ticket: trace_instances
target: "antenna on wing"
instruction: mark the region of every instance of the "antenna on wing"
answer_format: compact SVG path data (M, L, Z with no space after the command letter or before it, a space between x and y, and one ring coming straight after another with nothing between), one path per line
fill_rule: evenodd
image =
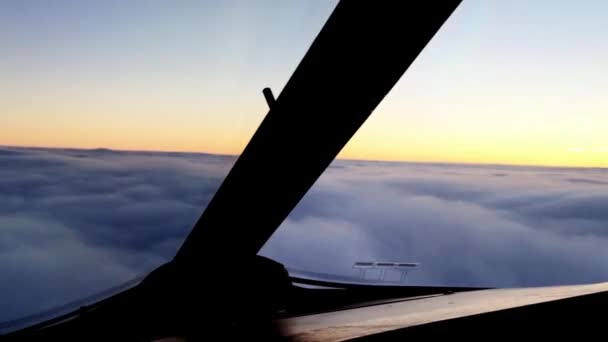
M271 108L272 108L275 102L276 101L271 89L268 87L267 87L263 89L263 94L267 103L270 109Z

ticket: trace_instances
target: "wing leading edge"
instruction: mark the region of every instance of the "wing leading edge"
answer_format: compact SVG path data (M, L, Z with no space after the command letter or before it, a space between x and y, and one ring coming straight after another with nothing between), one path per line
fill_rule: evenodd
M355 339L377 341L375 340L389 341L407 339L424 340L428 338L448 336L452 338L481 339L501 337L522 337L531 336L556 337L566 333L574 333L580 336L600 333L604 333L605 325L603 313L608 305L608 282L598 284L526 288L502 289L492 289L448 294L409 299L403 301L284 319L279 322L293 341L313 341L317 342L338 341Z

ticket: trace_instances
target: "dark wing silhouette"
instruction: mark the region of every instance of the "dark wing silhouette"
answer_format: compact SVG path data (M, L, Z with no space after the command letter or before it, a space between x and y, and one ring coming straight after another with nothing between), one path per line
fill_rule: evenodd
M281 265L255 256L262 246L394 85L457 6L460 0L407 3L396 1L362 1L346 0L339 3L276 100L266 92L266 97L272 105L269 112L178 252L173 261L152 272L141 284L104 302L81 310L78 315L51 326L44 324L21 332L61 339L65 336L123 338L152 338L178 334L191 335L221 327L243 324L254 330L252 323L272 310L278 301L277 294L287 291L289 281ZM210 259L219 260L216 270L200 267ZM247 270L236 275L225 270L236 264ZM201 316L191 314L193 310L211 313L213 317L201 321Z
M148 340L170 336L184 336L194 339L211 338L221 333L222 339L288 336L293 339L341 340L366 335L370 338L394 338L396 333L418 334L441 331L431 327L438 324L459 334L469 331L480 320L489 327L493 326L482 317L499 317L493 321L497 328L516 321L514 317L530 317L538 322L538 315L579 322L564 311L570 300L602 295L605 285L558 288L542 288L518 290L479 290L451 288L415 288L332 284L343 289L319 290L295 287L281 264L255 255L393 86L459 4L459 0L415 2L342 0L338 5L277 99L268 91L263 92L271 107L268 114L173 260L154 271L135 287L71 313L22 330L8 336L16 339L89 340ZM531 305L540 302L562 303L561 317L543 304ZM245 270L237 274L229 271L234 264ZM526 308L521 316L512 313L515 307ZM215 269L209 270L209 260L214 260ZM309 314L314 311L333 311L333 313ZM578 313L575 319L590 316Z
M604 313L608 299L608 282L599 284L507 289L489 289L454 293L446 292L399 299L382 303L375 303L341 310L293 317L280 320L284 333L292 341L332 341L353 339L364 341L394 341L409 340L424 341L447 337L454 340L492 340L497 338L516 339L535 337L550 338L563 338L569 334L575 334L577 338L602 336L604 332Z

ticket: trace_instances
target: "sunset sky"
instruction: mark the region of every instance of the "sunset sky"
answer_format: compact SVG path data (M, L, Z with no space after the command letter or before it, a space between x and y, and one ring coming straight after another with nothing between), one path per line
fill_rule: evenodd
M268 110L260 90L269 85L277 96L336 4L335 0L283 1L200 1L132 0L66 1L5 0L0 3L0 145L96 148L203 152L239 154ZM344 158L364 159L581 166L608 166L608 25L608 3L604 1L513 1L465 0L341 154Z

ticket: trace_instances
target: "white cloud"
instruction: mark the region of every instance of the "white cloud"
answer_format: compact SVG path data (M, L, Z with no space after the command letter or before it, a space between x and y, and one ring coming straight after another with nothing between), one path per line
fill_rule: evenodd
M608 170L599 169L537 168L527 167L380 163L337 161L325 173L263 249L263 253L295 268L348 276L356 275L351 265L356 261L371 259L421 262L421 268L408 276L410 284L501 286L519 286L586 282L608 280ZM94 293L143 273L171 258L232 165L235 158L207 155L164 153L27 149L2 148L0 152L0 262L0 321L40 310Z

